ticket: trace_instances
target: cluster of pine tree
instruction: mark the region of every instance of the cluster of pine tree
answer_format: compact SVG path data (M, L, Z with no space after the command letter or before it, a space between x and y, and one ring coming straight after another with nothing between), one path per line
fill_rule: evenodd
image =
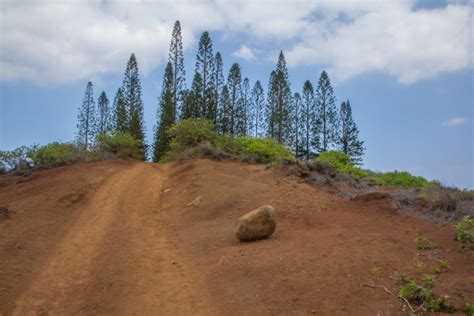
M280 52L275 70L271 72L266 95L260 81L256 81L251 89L249 78L243 78L239 64L233 62L225 81L222 57L219 51L214 54L212 40L207 31L202 33L199 42L194 75L190 90L186 86L185 70L183 59L183 48L180 22L176 21L173 29L168 61L164 73L162 91L159 100L153 145L153 161L159 161L169 149L170 140L166 130L179 120L191 118L204 118L214 123L219 133L238 136L268 137L292 149L296 156L303 159L310 159L319 153L334 149L344 152L355 162L359 163L364 152L363 141L359 140L357 127L352 117L352 112L349 100L342 102L338 111L331 82L326 72L322 71L315 91L309 79L305 82L301 93L292 93L284 53ZM88 83L83 104L80 110L78 138L86 149L95 133L109 130L129 133L141 142L145 150L143 111L143 104L141 98L141 89L136 58L133 53L127 65L122 86L116 93L112 111L109 110L108 101L104 91L99 99L97 115L93 98L92 83Z
M127 64L122 85L117 91L111 109L106 93L103 91L99 97L96 106L93 94L93 84L88 81L82 105L79 109L77 139L78 143L82 145L84 150L88 150L89 145L94 141L96 135L100 133L118 132L131 134L134 138L140 141L143 151L146 149L145 138L144 111L141 88L136 57L132 54ZM143 159L147 158L143 155Z
M196 59L196 65L191 88L186 90L180 22L176 21L173 30L168 64L165 70L162 93L157 116L157 126L155 134L153 160L158 162L168 150L169 140L165 131L179 119L198 118L205 118L214 123L219 133L240 136L269 137L291 148L297 157L309 160L318 153L332 149L337 149L349 155L354 162L360 162L364 151L363 142L358 139L358 129L353 119L349 100L342 103L338 112L336 108L336 100L330 80L326 72L322 72L315 92L310 81L306 81L303 86L302 94L296 93L292 94L284 55L281 51L275 69L271 72L266 98L260 81L256 81L251 89L249 78L243 78L239 64L235 63L231 65L226 82L224 78L222 57L219 52L213 53L213 44L208 32L204 32L200 37Z

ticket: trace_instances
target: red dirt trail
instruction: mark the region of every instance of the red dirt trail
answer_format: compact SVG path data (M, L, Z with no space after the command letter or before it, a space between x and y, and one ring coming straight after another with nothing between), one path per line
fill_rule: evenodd
M251 315L260 314L369 315L406 315L409 309L399 300L380 289L361 286L366 283L383 285L396 292L399 286L391 277L403 273L416 278L436 267L438 259L449 259L452 269L435 276L436 293L450 296L458 304L460 293L469 301L474 301L474 248L455 243L451 226L398 215L383 201L348 201L283 175L276 169L233 162L218 162L202 159L183 163L163 165L128 161L115 161L76 165L36 172L27 177L0 176L0 204L9 204L10 218L0 220L0 315ZM264 204L274 205L278 219L277 229L270 239L250 243L239 243L233 233L233 225L240 215ZM417 251L414 239L419 231L440 247L430 251Z

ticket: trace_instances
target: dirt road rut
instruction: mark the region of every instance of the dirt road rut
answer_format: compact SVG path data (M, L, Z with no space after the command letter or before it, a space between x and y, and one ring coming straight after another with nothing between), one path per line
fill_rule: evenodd
M165 314L214 314L207 293L203 290L190 267L183 264L184 260L173 235L161 218L159 199L163 180L163 172L159 167L148 164L135 164L108 179L82 208L80 217L57 246L40 273L17 301L13 315L26 315L46 313L53 315L91 314L138 315Z

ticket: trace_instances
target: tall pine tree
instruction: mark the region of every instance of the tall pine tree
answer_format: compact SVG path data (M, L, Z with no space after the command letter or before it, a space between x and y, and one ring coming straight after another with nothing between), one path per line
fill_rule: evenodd
M213 123L217 126L218 124L217 119L218 121L218 116L221 111L221 97L222 89L224 84L223 65L222 58L220 52L217 52L214 58L214 65L212 78L213 92L214 90L213 97L213 101L214 107L212 111L211 116L214 118Z
M352 109L349 100L341 103L339 115L339 119L338 128L339 126L337 141L338 145L338 149L343 152L350 157L352 162L359 164L361 163L362 159L365 149L363 146L364 142L360 140L358 135L359 131L352 117Z
M294 93L293 100L293 123L292 134L293 132L292 143L293 151L296 157L301 158L303 157L302 142L302 131L301 127L302 115L301 107L302 109L302 101L300 93Z
M201 117L205 117L205 109L203 99L204 99L203 90L202 88L203 84L202 78L200 74L196 72L192 82L191 93L193 99L192 108L192 117L197 118Z
M323 71L320 76L316 92L316 105L318 113L319 126L321 128L316 128L318 126L314 126L315 139L318 139L313 143L319 152L323 152L329 150L330 146L335 144L337 129L337 112L335 103L336 101L329 77L325 71Z
M103 91L99 97L98 100L98 112L97 129L98 133L106 133L110 131L112 126L110 110L109 101L106 95L105 91Z
M178 111L181 109L181 105L184 100L184 92L186 89L185 75L185 71L183 59L183 50L181 30L180 22L176 20L172 33L172 37L170 45L169 60L172 66L172 79L173 77L172 86L173 106L176 110L175 111L178 115Z
M128 119L129 115L128 115L126 103L121 88L119 88L115 96L113 105L114 111L114 122L113 127L115 131L123 133L125 132L129 132L129 124Z
M236 134L239 136L246 136L248 133L249 111L250 95L250 84L248 78L244 78L242 85L241 94L241 99L237 106L236 113Z
M273 79L271 86L272 92L273 111L270 120L273 127L273 139L282 144L290 145L292 133L292 97L286 63L283 52L280 52Z
M275 110L274 112L276 101L275 96L275 87L274 89L275 81L275 76L276 72L272 70L270 76L267 93L267 97L265 111L265 116L266 130L267 130L266 134L268 138L274 139L275 135L275 120L274 116Z
M77 140L79 144L81 144L84 150L87 151L94 138L97 126L96 124L96 120L95 103L93 93L93 86L91 82L88 82L86 88L84 95L82 106L79 107L78 121L77 128L78 128L77 135Z
M242 124L240 118L242 117L238 117L237 112L241 106L242 100L242 83L241 72L239 64L235 63L231 67L228 76L227 83L227 87L229 94L229 106L228 110L229 116L229 128L228 133L232 135L237 134L237 126Z
M126 67L122 88L125 102L129 115L129 131L132 136L140 142L144 153L143 158L145 160L146 147L145 140L144 112L144 108L142 100L142 96L140 80L139 78L137 61L135 55L132 53Z
M231 122L231 103L229 95L229 91L227 87L227 85L223 85L222 91L220 99L220 103L221 105L219 113L219 130L221 134L229 134L232 129Z
M202 98L203 100L202 89L202 78L199 73L195 73L193 80L192 85L190 90L185 91L184 96L185 94L181 115L181 119L198 118L203 117Z
M173 65L168 61L163 80L163 86L160 99L159 112L158 124L155 130L155 135L153 157L153 161L157 162L160 161L169 149L169 144L170 140L167 131L176 121L176 109L173 103Z
M249 134L254 137L258 137L263 136L264 122L264 109L265 103L264 96L264 92L262 87L260 81L256 81L252 89L251 94L251 117L252 121L251 126L252 129Z
M203 95L199 105L201 109L202 116L214 122L216 113L215 108L214 89L212 79L214 64L214 58L212 46L212 40L207 31L202 33L198 46L198 50L196 58L196 73L200 74L202 82L202 90L199 95Z
M301 123L300 127L302 138L302 156L308 161L313 155L312 146L314 145L319 146L319 142L315 144L315 138L313 132L314 130L319 131L319 127L318 122L316 119L317 114L315 105L314 90L311 83L308 79L303 86L302 98L301 117Z
M183 120L195 117L195 113L194 100L193 93L189 90L187 89L183 91L183 100L182 107L180 115L180 119Z

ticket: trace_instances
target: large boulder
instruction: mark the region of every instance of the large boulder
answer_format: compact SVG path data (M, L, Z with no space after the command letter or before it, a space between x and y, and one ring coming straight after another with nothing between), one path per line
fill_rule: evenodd
M235 226L235 233L237 238L241 241L250 241L267 238L275 231L277 221L275 212L273 207L269 205L265 205L248 213L239 218Z

